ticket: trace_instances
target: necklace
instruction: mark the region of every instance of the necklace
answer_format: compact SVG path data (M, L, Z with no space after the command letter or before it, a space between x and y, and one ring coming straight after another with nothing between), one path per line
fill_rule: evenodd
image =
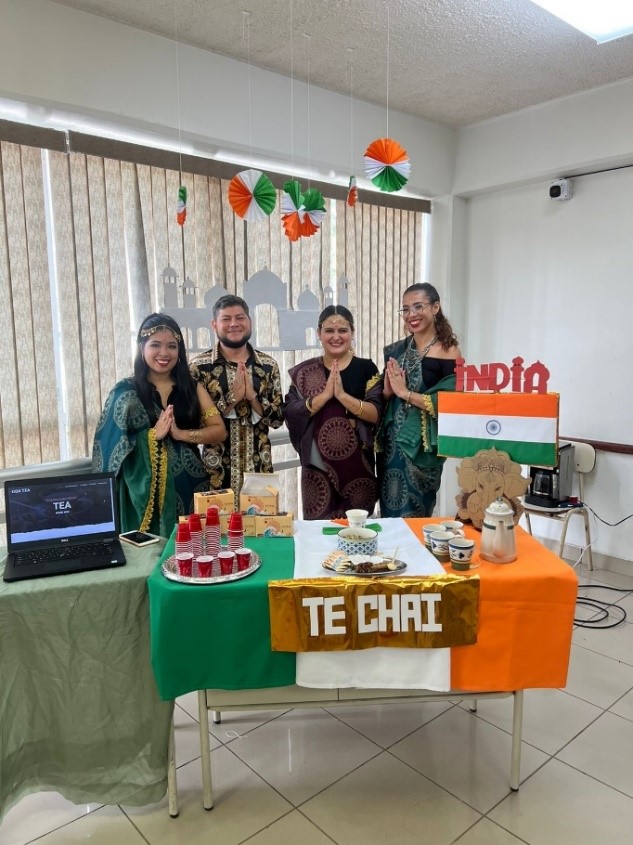
M437 339L437 335L434 335L429 343L420 353L420 359L423 359L427 354L432 346L436 343Z

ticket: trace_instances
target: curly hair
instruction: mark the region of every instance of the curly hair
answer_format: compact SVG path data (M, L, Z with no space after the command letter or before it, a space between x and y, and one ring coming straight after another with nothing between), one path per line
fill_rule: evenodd
M200 416L200 406L195 383L190 374L185 345L180 327L172 318L165 314L152 313L142 321L137 337L137 350L134 362L134 384L139 397L149 416L153 426L156 422L157 418L153 400L154 388L149 379L149 368L144 359L143 352L146 344L156 331L165 330L172 332L178 343L178 358L175 366L171 373L176 389L176 401L174 409L177 424L181 427L197 427Z
M443 349L447 350L453 346L458 346L458 340L448 320L443 312L440 304L439 309L435 316L435 329L437 338L441 344ZM430 303L440 303L440 297L436 288L428 282L411 284L404 292L403 296L409 293L416 292L420 292L424 294L428 297Z

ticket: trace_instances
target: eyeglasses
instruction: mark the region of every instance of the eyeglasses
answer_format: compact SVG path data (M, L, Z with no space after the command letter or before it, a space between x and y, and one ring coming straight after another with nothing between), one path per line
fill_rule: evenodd
M428 302L418 302L409 307L404 307L398 310L399 314L406 319L410 316L415 316L420 314L429 306L434 303Z

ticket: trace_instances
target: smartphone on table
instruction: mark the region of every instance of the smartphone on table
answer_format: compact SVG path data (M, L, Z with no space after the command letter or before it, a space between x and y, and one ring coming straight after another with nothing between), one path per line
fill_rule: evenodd
M140 531L130 531L119 535L120 540L139 547L149 545L158 542L160 538L154 535Z

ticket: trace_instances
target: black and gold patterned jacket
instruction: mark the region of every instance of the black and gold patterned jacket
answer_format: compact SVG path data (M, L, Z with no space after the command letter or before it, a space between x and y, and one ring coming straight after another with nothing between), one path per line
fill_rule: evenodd
M225 417L227 408L234 404L232 387L238 365L224 359L219 342L215 347L194 358L190 365L193 378L204 386L223 417L229 433L227 440L221 443L205 445L203 452L203 461L210 477L212 489L232 488L237 496L241 488L244 472L273 472L271 449L268 431L279 427L283 424L281 383L278 365L272 357L247 345L249 355L246 366L253 383L256 395L263 408L263 415L257 422L253 422L251 404L244 398L234 406L235 416Z

